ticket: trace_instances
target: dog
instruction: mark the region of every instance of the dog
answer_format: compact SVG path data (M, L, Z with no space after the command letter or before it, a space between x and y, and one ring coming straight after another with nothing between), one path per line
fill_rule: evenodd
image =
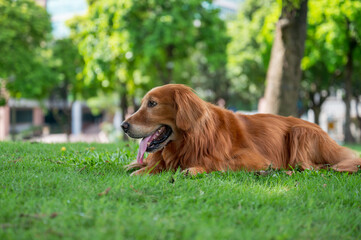
M315 170L329 168L343 172L357 172L361 164L361 158L354 152L347 148L340 146L332 139L317 125L297 118L266 114L245 115L224 109L204 101L196 95L190 87L179 84L170 84L157 87L148 92L142 100L139 110L124 121L121 126L128 137L141 139L136 162L128 165L128 169L140 168L131 175L137 175L147 173L157 173L167 170L175 170L179 168L190 175L215 171L236 171L240 170L257 171L269 169L311 169ZM148 157L144 160L145 151L149 153Z

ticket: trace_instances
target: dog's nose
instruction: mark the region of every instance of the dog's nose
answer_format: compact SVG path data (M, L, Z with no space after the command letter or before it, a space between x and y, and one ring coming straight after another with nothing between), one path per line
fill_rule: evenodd
M130 124L127 122L123 122L121 125L122 128L125 133L127 133L130 127Z

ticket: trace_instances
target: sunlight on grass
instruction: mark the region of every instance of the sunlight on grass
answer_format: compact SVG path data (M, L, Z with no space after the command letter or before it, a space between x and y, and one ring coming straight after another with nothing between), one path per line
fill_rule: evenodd
M358 239L361 235L360 195L361 191L360 173L350 175L328 171L312 171L296 172L290 176L282 171L273 171L270 175L261 176L248 172L215 172L194 177L186 177L179 171L152 175L132 177L124 170L123 165L135 159L137 144L51 144L1 143L0 151L0 205L6 207L0 209L0 239L53 239L57 238L80 239L261 239ZM64 147L67 151L60 151Z
M267 187L262 186L261 188L260 186L262 193L265 193L269 195L277 195L277 196L285 194L291 189L288 187L281 186Z

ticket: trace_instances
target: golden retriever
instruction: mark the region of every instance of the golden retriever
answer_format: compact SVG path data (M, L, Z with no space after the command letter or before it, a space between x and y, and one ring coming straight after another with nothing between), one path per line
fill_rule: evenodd
M331 168L337 171L354 172L358 171L361 161L357 154L346 148L340 146L333 140L318 125L293 117L285 117L268 114L245 115L226 110L206 102L199 98L192 89L184 85L176 84L170 84L161 87L157 87L148 92L142 100L140 109L121 124L123 129L131 138L141 138L137 159L135 163L129 165L129 168L141 168L132 174L135 175L146 173L158 173L165 170L175 170L179 168L193 175L199 173L215 171L264 170L270 167L276 169L286 169L297 168L301 170ZM149 152L148 157L143 161L144 152Z

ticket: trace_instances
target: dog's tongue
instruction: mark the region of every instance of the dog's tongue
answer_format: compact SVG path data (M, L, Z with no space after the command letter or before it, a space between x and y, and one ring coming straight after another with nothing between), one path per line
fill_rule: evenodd
M151 135L147 137L143 139L142 139L139 145L139 148L137 156L137 162L141 164L143 163L144 154L147 148L147 144L149 140L152 136L153 135Z

